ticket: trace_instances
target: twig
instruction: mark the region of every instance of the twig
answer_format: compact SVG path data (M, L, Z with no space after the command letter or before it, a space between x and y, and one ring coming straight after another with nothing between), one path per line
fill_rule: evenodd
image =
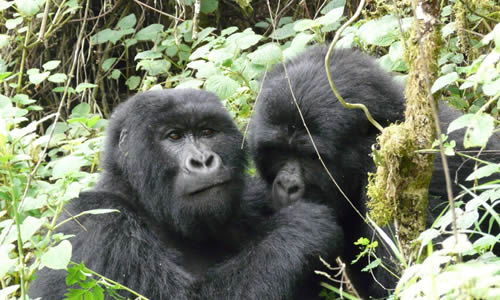
M424 59L426 57L425 52L423 48L423 42L421 41L421 37L420 35L417 42L419 46L419 55L422 60L422 66L426 83L425 87L427 94L427 99L430 104L432 113L434 119L434 123L436 132L438 138L439 146L439 151L442 162L448 200L451 211L452 217L452 226L456 243L458 243L458 237L457 220L455 211L455 207L452 188L451 181L447 159L445 154L444 149L443 143L441 137L441 131L439 117L438 112L434 98L431 91L431 85L428 68L426 63ZM414 15L417 15L416 11Z
M194 6L194 14L192 24L193 22L192 31L192 39L195 40L197 39L198 29L198 22L200 10L201 3L201 0L196 0Z
M40 29L38 39L38 41L43 41L46 27L48 16L49 11L49 7L50 1L46 1L45 5L44 12Z
M262 83L260 86L258 94L254 104L251 109L249 121L247 122L243 136L241 147L243 150L246 137L248 135L248 131L250 123L252 119L252 114L253 116L254 109L257 104L258 100L262 90L264 80L265 80L268 70L267 66L263 77L261 81Z
M360 15L365 3L365 0L361 0L357 10L353 16L337 31L333 40L331 43L326 56L325 57L325 68L330 85L332 90L337 98L344 108L349 109L359 109L363 110L369 122L373 124L380 132L384 129L377 121L373 119L366 106L360 103L356 103L354 104L345 102L343 98L337 90L333 81L330 70L330 59L332 51L340 36L344 29L356 20Z
M135 0L133 1L140 5L156 12L163 15L178 21L184 21L184 20L177 17L164 12L155 8L144 3L139 1L140 0Z

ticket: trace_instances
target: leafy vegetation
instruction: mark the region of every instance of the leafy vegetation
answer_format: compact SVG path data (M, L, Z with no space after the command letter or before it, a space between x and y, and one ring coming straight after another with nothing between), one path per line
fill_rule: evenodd
M114 290L126 288L87 269L79 262L71 262L71 237L53 233L65 220L57 219L67 202L95 183L104 131L111 109L127 96L139 91L161 88L204 88L218 95L242 129L248 121L259 91L259 83L270 66L292 57L312 44L325 43L356 8L351 5L356 1L335 0L315 1L287 1L283 4L240 0L232 1L202 0L200 15L195 14L193 0L155 1L0 0L0 118L0 299L27 298L26 291L38 268L68 269L67 285L77 284L79 288L68 292L67 299L102 299L105 291L118 298ZM500 202L500 179L481 186L473 185L478 178L500 174L500 164L478 161L478 168L467 178L471 182L457 198L455 210L458 217L460 243L451 243L449 226L452 217L448 208L434 225L419 236L420 250L414 260L401 262L401 279L395 292L394 298L411 299L420 297L464 299L500 297L500 260L489 252L500 238L480 229L478 225L483 222L500 225L497 206ZM492 0L442 0L441 19L442 44L438 62L439 76L432 84L431 91L438 97L467 113L449 125L448 132L467 127L463 147L484 147L489 138L499 132L500 84L500 6ZM411 6L404 1L397 5L373 0L363 12L364 17L343 31L337 47L356 47L379 57L378 61L386 70L399 73L398 80L404 81L408 67L405 49L413 16ZM444 137L447 155L459 155L475 159L472 153L456 151L456 143ZM375 244L361 238L362 255L374 255ZM483 236L474 242L467 240L472 231ZM400 255L396 242L387 237L396 255ZM444 238L441 249L435 250L432 243ZM95 210L86 214L114 213L109 210ZM381 261L376 258L366 271L379 265ZM486 210L487 214L480 220L478 210ZM338 293L325 293L329 299L338 297ZM466 203L460 199L466 196L474 199ZM461 263L460 256L472 258Z

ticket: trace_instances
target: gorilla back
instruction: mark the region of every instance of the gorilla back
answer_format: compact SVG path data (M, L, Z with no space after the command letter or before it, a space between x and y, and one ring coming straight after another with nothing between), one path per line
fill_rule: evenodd
M102 163L103 171L96 187L74 199L66 207L68 212L63 218L96 208L113 208L120 212L103 215L87 215L78 218L78 222L67 222L59 229L66 234L72 234L73 255L72 260L78 263L83 261L88 268L128 287L151 299L290 299L296 297L302 283L312 271L312 261L342 241L342 233L328 206L300 202L269 217L266 215L267 191L243 176L247 155L239 148L243 137L217 97L210 93L196 90L163 90L138 94L118 107L113 114L109 125ZM38 272L38 279L29 287L30 296L48 299L62 299L66 289L64 271L43 269Z

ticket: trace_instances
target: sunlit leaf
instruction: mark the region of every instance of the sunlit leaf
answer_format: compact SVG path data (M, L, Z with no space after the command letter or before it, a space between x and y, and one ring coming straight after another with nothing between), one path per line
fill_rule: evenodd
M63 240L57 245L51 248L45 253L41 257L41 264L51 269L59 270L61 269L65 269L70 261L72 253L72 247L71 243L67 240Z

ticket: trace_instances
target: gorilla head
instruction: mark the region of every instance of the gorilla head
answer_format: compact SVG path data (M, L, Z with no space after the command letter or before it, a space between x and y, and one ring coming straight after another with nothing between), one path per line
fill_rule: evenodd
M314 201L328 199L337 199L332 205L344 205L345 202L323 168L307 133L294 101L294 96L318 150L322 158L338 183L351 200L359 201L359 192L365 190L360 179L366 177L365 169L374 164L368 156L371 144L375 142L376 130L368 121L362 111L344 109L331 90L324 68L324 58L327 51L327 47L317 47L276 68L267 75L262 83L262 89L256 104L254 117L251 121L249 143L258 169L264 179L272 185L274 206L279 207L303 197ZM377 66L373 59L357 51L349 50L336 50L332 56L330 69L337 89L347 102L365 104L375 119L383 124L402 119L404 104L401 87L392 81L391 77ZM287 76L290 80L290 88Z
M127 193L131 193L138 203L133 203L161 223L167 223L170 229L190 238L202 237L215 226L223 224L231 214L242 189L243 181L242 176L246 162L244 152L238 149L242 136L229 115L216 96L208 92L193 90L160 90L138 94L117 108L111 119L103 160L104 173L101 178L107 178L106 183L114 185L122 182L122 186L114 189L122 191L125 184Z

